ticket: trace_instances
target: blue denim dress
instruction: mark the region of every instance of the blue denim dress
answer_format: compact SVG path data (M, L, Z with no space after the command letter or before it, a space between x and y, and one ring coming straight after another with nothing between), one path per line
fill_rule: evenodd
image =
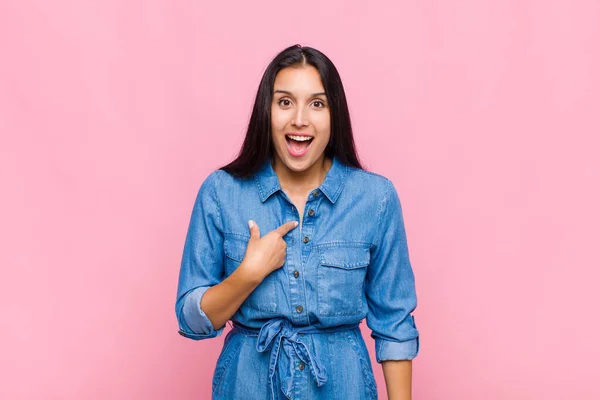
M227 335L214 371L212 389L212 399L274 400L279 399L377 399L377 389L368 352L358 325L364 318L375 339L376 361L413 359L419 351L419 334L412 314L417 304L414 275L410 263L400 200L391 181L383 176L344 165L335 156L323 182L308 195L302 225L286 234L287 253L284 265L267 276L232 317L232 328ZM255 220L263 235L289 221L299 221L298 210L283 191L269 159L251 179L236 178L221 170L213 171L201 185L193 209L183 252L175 308L181 335L196 341L220 336L225 328L215 329L200 307L201 299L206 290L229 276L242 263L249 238L248 220Z

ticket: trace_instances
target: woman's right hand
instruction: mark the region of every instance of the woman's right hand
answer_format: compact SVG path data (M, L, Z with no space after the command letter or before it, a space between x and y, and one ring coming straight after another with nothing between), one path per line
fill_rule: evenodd
M265 235L261 239L259 227L254 221L249 220L250 235L250 239L247 246L244 259L242 263L245 269L250 272L251 276L255 276L261 281L273 271L283 266L286 256L286 251L287 245L283 238L287 233L298 226L298 221L291 221L284 224Z

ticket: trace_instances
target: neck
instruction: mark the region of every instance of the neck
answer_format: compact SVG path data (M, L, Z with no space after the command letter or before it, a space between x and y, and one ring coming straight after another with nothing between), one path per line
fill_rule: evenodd
M276 154L273 158L273 168L279 179L282 190L292 195L303 195L307 192L312 190L320 186L331 166L332 160L328 158L323 154L316 162L304 171L294 171L287 167Z

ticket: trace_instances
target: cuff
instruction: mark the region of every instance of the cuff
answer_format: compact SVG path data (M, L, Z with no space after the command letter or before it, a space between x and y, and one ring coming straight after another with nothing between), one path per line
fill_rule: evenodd
M219 336L223 333L224 327L223 327L215 331L213 324L202 310L200 306L202 296L210 287L200 287L195 289L185 297L182 313L185 323L189 329L180 329L179 332L182 336L197 340Z
M376 360L379 363L389 360L411 360L416 357L419 351L419 337L407 341L399 342L391 341L379 338L375 338Z

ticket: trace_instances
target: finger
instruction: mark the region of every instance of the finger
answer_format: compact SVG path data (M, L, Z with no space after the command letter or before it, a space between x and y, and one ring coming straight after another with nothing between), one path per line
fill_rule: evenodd
M250 229L250 235L251 239L256 238L260 238L260 231L258 226L253 220L249 220L248 223L248 225Z
M296 221L291 221L282 225L275 230L282 236L284 236L290 231L298 226L298 222Z

